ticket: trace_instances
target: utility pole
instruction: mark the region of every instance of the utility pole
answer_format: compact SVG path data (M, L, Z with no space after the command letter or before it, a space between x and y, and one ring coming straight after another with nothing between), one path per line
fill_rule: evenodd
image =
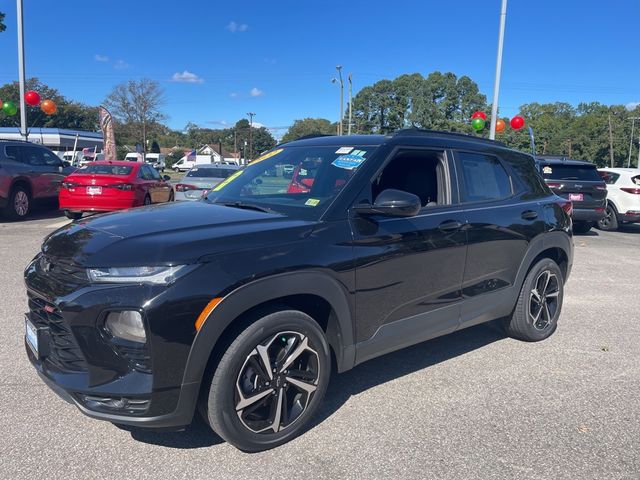
M640 136L639 134L638 141L638 161L637 163L636 168L640 169Z
M640 119L640 117L634 117L630 118L632 121L632 128L631 132L630 141L629 151L627 168L630 168L632 151L633 143L633 138L635 122L636 120ZM639 148L639 155L640 153L640 146Z
M248 115L250 120L249 141L249 160L251 160L253 151L252 150L252 132L253 118L256 114L252 112L248 112L247 115Z
M608 115L609 130L610 150L610 164L611 168L614 168L614 161L613 142L612 125L611 118L611 114Z
M348 107L348 135L351 135L352 131L352 73L349 73L348 78L349 87L349 91L348 96L349 94Z
M495 141L496 126L498 111L498 105L502 60L505 27L507 7L507 0L502 0L500 20L499 34L497 56L495 76L493 98L490 129L490 139Z
M332 83L339 83L340 87L340 115L338 124L337 129L337 135L343 135L343 126L344 108L343 104L344 98L344 86L343 79L341 73L342 66L337 64L336 69L338 72L339 78L332 78Z
M27 121L25 102L25 66L23 20L23 0L17 0L17 23L18 45L18 56L19 78L20 104L20 116L21 122L20 129L21 137L26 141L28 140Z
M572 153L572 139L570 138L567 140L568 144L568 158L571 159Z

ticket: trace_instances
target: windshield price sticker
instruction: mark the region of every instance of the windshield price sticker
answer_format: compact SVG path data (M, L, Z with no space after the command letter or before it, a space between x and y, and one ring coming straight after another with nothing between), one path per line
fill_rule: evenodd
M355 169L365 160L364 155L367 153L364 151L357 150L352 152L354 153L339 156L337 159L332 162L332 165L341 168L349 170Z
M341 147L334 153L339 154L348 154L352 151L354 147Z
M305 203L305 205L309 206L313 206L313 207L317 206L320 202L320 200L319 199L309 198Z
M236 178L242 174L243 170L239 170L228 178L217 185L212 191L218 191L220 190L227 185Z
M546 174L552 174L552 168L550 166L546 166L544 167L543 168L543 173Z

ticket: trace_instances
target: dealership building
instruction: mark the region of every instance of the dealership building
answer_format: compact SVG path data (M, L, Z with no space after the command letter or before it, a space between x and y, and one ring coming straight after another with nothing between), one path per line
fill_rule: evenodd
M93 149L97 147L98 152L103 151L103 136L101 132L93 132L76 130L53 128L32 128L28 130L28 141L43 145L53 150L60 151L64 151L73 150L77 139L76 149L81 151L84 147ZM0 140L23 140L19 128L15 127L0 127Z

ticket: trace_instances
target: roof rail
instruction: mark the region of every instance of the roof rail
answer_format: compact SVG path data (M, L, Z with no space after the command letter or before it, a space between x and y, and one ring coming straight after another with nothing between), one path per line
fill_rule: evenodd
M14 139L0 138L0 142L15 142L30 143L34 143L27 140L19 139Z
M396 131L392 136L394 137L401 136L428 135L457 137L464 140L478 141L500 146L506 146L503 142L492 140L463 133L442 131L416 128L407 128Z
M322 137L332 136L334 135L324 134L309 134L297 138L294 140L300 140L313 138Z

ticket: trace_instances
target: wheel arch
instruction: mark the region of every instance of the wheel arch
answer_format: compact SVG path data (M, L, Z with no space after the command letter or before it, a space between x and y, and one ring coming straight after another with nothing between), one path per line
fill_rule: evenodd
M27 191L30 197L33 198L33 190L31 184L31 183L28 178L22 177L16 177L12 182L10 187L10 191L19 186L24 187Z
M533 266L540 260L544 258L549 258L555 261L561 269L565 283L570 274L572 266L573 256L573 246L571 237L565 231L551 231L535 239L531 244L521 263L516 279L517 292L519 292L526 276Z
M182 384L201 382L207 367L218 351L225 346L239 329L265 315L284 308L300 310L313 318L325 332L328 342L335 357L338 371L344 371L352 368L355 362L354 336L351 311L349 304L347 289L328 275L318 272L300 272L291 274L283 274L258 280L240 287L224 297L203 323L195 338L188 357Z

